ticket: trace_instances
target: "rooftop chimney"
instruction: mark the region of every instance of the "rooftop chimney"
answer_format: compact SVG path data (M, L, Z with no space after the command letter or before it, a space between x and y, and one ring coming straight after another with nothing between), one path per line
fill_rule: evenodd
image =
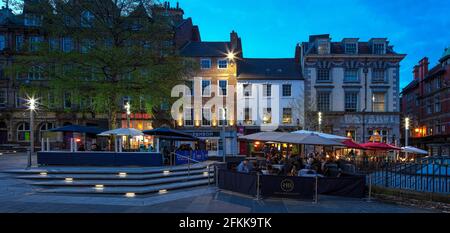
M297 43L295 50L295 61L296 63L300 63L301 57L301 48L299 44Z

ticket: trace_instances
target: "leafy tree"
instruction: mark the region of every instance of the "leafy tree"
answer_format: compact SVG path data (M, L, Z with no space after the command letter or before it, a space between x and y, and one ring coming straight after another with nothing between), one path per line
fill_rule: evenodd
M194 64L177 56L173 42L174 30L169 16L148 14L155 3L149 0L35 0L25 2L24 13L37 17L39 25L35 28L36 34L43 35L24 45L25 54L16 56L12 70L18 75L12 75L19 79L31 80L28 85L21 85L25 92L38 94L47 107L62 106L64 97L74 103L78 106L63 111L87 112L105 115L111 128L118 128L118 115L123 112L122 97L129 97L133 112L141 111L150 112L162 103L169 101L170 91L182 78L195 69Z

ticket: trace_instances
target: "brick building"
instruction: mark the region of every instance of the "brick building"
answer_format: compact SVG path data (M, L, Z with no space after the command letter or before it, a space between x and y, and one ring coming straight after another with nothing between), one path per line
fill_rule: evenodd
M37 69L32 69L21 77L13 77L3 72L6 68L11 66L16 54L26 54L31 51L37 42L44 40L49 40L42 29L42 12L35 8L35 0L24 0L23 11L16 13L4 6L0 11L0 145L19 149L28 146L30 133L29 114L26 110L24 97L20 93L20 85L45 85L46 80ZM108 121L105 116L91 112L79 112L82 103L78 103L64 96L60 102L48 109L39 111L35 116L35 122L33 130L37 147L42 134L49 134L47 129L73 124L92 126L97 126L103 128L108 128ZM154 5L150 8L140 5L128 16L134 20L141 18L145 20L153 20L152 16L161 16L168 17L173 28L173 38L169 43L178 49L184 46L190 41L201 41L198 27L192 23L192 18L184 19L184 11L177 5L172 8L167 1L162 4ZM69 51L77 51L82 52L83 47L80 42L70 38L65 37L53 39L55 44L62 52ZM141 129L150 129L152 124L150 115L143 112L135 112L131 117L131 126ZM54 134L50 136L52 143L58 143L72 137L71 135L60 135ZM117 117L123 127L127 125L126 116L125 111ZM123 101L117 104L124 104L129 98L124 96ZM81 13L80 13L80 17L90 17Z
M428 150L431 155L444 155L448 156L450 153L450 50L448 47L444 52L437 65L429 69L429 62L427 56L420 60L413 70L414 79L402 90L402 110L403 116L411 119L409 134L409 145L414 146ZM403 127L403 137L405 132Z

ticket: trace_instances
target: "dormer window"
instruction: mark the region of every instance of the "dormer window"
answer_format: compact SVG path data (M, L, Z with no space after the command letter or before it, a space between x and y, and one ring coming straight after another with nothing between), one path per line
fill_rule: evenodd
M24 22L25 26L41 26L42 24L42 16L33 14L25 14Z
M357 43L345 43L345 53L348 54L357 54Z
M328 40L318 40L318 48L317 46L318 50L318 54L329 54L330 52L330 44Z
M383 42L377 42L373 44L373 53L376 54L385 54L385 43Z

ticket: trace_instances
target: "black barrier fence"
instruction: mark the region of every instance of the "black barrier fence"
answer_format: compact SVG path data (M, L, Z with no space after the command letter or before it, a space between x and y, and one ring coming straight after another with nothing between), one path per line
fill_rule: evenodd
M278 197L302 199L310 199L314 198L317 202L317 195L329 195L346 197L359 198L365 197L365 176L351 175L337 178L325 177L321 178L311 177L284 176L268 175L263 175L256 173L241 173L225 169L218 169L218 174L217 181L219 189L227 190L248 195L259 197Z

